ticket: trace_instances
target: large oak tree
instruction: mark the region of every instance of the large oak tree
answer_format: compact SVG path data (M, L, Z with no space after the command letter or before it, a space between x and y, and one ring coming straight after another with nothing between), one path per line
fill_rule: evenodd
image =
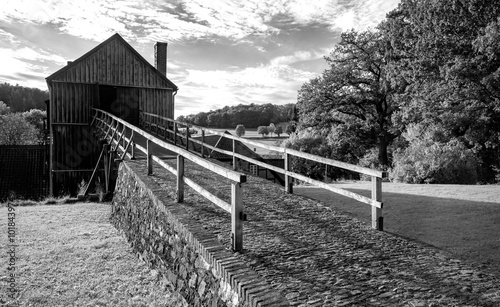
M400 133L394 126L391 119L393 114L399 108L392 97L395 89L386 78L386 41L379 31L372 31L360 32L350 31L341 34L341 40L329 56L325 58L329 67L322 75L305 83L299 91L297 107L299 111L299 130L311 128L333 135L337 134L341 131L352 134L349 138L357 140L355 146L368 148L377 146L379 163L384 166L389 166L388 147ZM345 138L344 132L341 137Z

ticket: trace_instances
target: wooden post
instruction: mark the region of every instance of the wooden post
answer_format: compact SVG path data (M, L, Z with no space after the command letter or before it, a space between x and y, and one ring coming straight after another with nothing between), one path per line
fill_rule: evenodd
M178 155L177 158L177 202L181 204L184 200L184 179L183 181L184 174L184 158L182 155Z
M205 130L202 129L202 133L201 142L202 142L201 147L201 156L202 158L206 157L204 155L204 150L205 134Z
M236 140L233 139L232 141L233 157L233 170L238 171L238 160L236 156L235 157L236 149Z
M147 173L148 175L152 175L153 173L153 169L152 152L152 143L148 138L147 143Z
M293 194L293 179L292 177L285 173L285 191L288 193ZM290 171L291 167L291 155L285 152L285 171L288 172Z
M135 142L133 141L131 141L131 160L135 160L136 159L135 154Z
M189 131L189 126L186 126L186 150L189 151L189 138L190 134Z
M110 174L109 163L110 159L109 154L110 156L109 146L108 144L104 144L103 147L104 157L103 155L104 160L104 164L105 182L105 192L108 193L109 191L109 182Z
M232 249L239 252L243 250L243 223L242 219L243 215L242 194L241 184L233 181L231 191L231 212L232 232L231 236L232 242Z
M372 176L371 175L372 187L372 199L377 201L382 202L382 179L378 177ZM383 231L383 219L382 210L383 209L372 206L372 228L382 231Z

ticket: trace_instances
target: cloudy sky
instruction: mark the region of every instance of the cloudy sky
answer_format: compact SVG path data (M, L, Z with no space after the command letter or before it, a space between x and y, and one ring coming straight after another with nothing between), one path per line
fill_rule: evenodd
M375 27L398 4L399 0L167 0L85 0L2 0L0 7L0 82L47 89L45 78L65 65L67 61L76 59L115 33L119 34L150 62L154 65L154 42L168 42L168 77L180 88L176 98L175 117L220 108L226 105L271 103L282 104L296 102L297 91L304 82L318 75L326 68L323 56L328 54L335 45L341 32L352 28L362 30Z

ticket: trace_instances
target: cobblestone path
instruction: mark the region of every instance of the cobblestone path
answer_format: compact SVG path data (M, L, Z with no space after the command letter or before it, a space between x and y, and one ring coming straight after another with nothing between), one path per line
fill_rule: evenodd
M262 276L294 306L496 306L500 306L500 282L496 277L468 264L463 263L434 248L380 231L376 231L343 213L337 212L313 200L295 195L286 194L281 187L259 178L249 177L248 182L243 184L245 212L249 215L244 225L244 251L237 255ZM230 247L230 215L210 204L195 192L188 188L185 195L185 203L180 205L191 211L194 218L208 231L214 233L225 246ZM186 175L223 199L229 200L230 183L187 162ZM173 176L157 166L153 179L174 198L175 194L175 181ZM145 170L143 161L133 162L140 172Z

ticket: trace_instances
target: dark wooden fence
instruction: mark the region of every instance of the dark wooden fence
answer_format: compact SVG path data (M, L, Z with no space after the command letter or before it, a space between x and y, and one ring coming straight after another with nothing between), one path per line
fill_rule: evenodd
M48 196L49 192L49 145L2 145L0 148L0 201L4 201L10 198L15 198L39 200Z

